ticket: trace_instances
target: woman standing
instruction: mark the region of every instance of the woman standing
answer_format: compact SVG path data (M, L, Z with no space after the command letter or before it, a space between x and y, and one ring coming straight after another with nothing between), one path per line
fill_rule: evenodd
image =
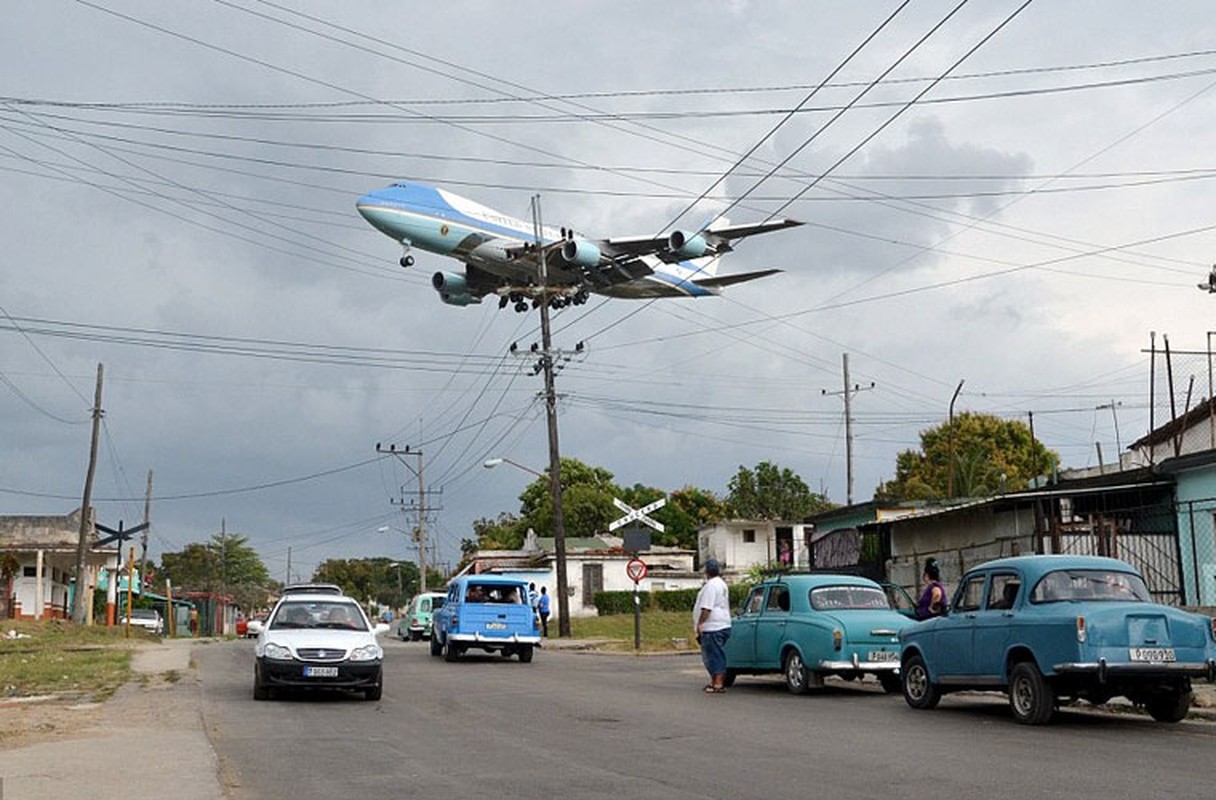
M945 584L940 581L940 568L936 558L928 558L925 563L922 579L925 585L922 593L917 604L916 613L916 618L922 620L945 615L948 609Z

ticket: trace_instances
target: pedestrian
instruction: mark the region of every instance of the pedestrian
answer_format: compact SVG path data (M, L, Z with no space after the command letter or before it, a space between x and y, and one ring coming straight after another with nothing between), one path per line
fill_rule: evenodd
M550 614L550 597L547 592L547 587L543 586L541 588L537 606L542 625L542 633L543 637L548 637L548 621Z
M725 646L731 634L731 622L728 587L721 576L721 566L715 558L708 558L703 566L707 579L698 594L694 609L694 635L700 646L704 664L711 680L704 688L704 692L715 694L724 692L726 667Z
M922 579L925 585L916 607L916 618L922 620L945 615L948 610L947 596L945 586L940 579L940 566L935 558L928 558L925 563Z
M538 611L539 596L534 582L529 583L527 597L528 595L528 601L531 609L534 614Z

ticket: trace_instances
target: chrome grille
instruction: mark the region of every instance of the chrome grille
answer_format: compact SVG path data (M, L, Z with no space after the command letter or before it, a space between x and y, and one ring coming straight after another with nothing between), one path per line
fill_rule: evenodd
M302 660L318 662L336 662L345 660L347 655L347 650L340 648L334 648L301 648L297 650L297 656Z

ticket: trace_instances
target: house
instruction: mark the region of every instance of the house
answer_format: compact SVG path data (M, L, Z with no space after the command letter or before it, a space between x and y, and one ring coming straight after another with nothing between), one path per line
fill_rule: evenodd
M0 600L0 618L33 619L70 617L81 519L80 511L76 510L65 516L0 516L0 564L5 565L3 575L12 577L2 582L3 596ZM90 591L98 585L98 570L115 562L118 551L116 546L101 547L96 544L98 537L90 519L87 535L89 546L85 555L86 585ZM92 602L86 606L91 620Z
M710 557L714 558L722 565L724 577L729 581L744 575L753 568L780 565L792 569L806 568L808 561L808 548L812 527L803 523L760 520L724 520L701 526L698 530L698 558L701 565Z
M1216 450L1205 450L1165 460L1155 467L1155 472L1174 478L1176 518L1179 542L1179 556L1184 594L1188 605L1216 608Z
M594 537L565 539L569 614L573 617L595 615L594 595L601 591L632 591L635 585L626 572L626 566L635 555L624 550L622 538L605 534ZM529 531L520 550L478 550L464 573L482 574L487 573L507 575L536 584L538 592L544 586L552 599L553 614L557 611L555 540L550 537L540 537ZM674 547L654 546L638 555L647 564L647 575L638 584L639 591L647 592L699 587L704 579L695 569L693 551Z

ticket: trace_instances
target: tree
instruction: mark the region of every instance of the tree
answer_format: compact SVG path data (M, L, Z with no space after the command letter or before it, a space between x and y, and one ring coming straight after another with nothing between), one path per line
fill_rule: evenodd
M737 518L778 521L796 521L818 512L832 508L833 504L822 495L812 492L801 478L790 470L764 460L751 469L742 466L728 484L729 492L726 502L731 514Z
M274 583L256 551L247 544L247 536L215 534L209 543L190 543L179 553L164 553L162 557L161 577L170 580L175 588L185 591L224 593L231 595L238 605L247 610L265 604L266 595Z
M383 556L363 559L329 559L319 565L313 574L312 581L339 585L345 594L362 602L371 602L393 608L403 608L419 588L419 571L415 562L399 561Z
M891 501L906 500L928 500L987 496L1001 492L1024 490L1034 477L1051 473L1059 463L1059 456L1034 439L1026 425L1018 420L1005 420L992 415L965 412L955 417L953 421L921 432L921 450L904 450L897 457L895 478L877 487L874 499Z

